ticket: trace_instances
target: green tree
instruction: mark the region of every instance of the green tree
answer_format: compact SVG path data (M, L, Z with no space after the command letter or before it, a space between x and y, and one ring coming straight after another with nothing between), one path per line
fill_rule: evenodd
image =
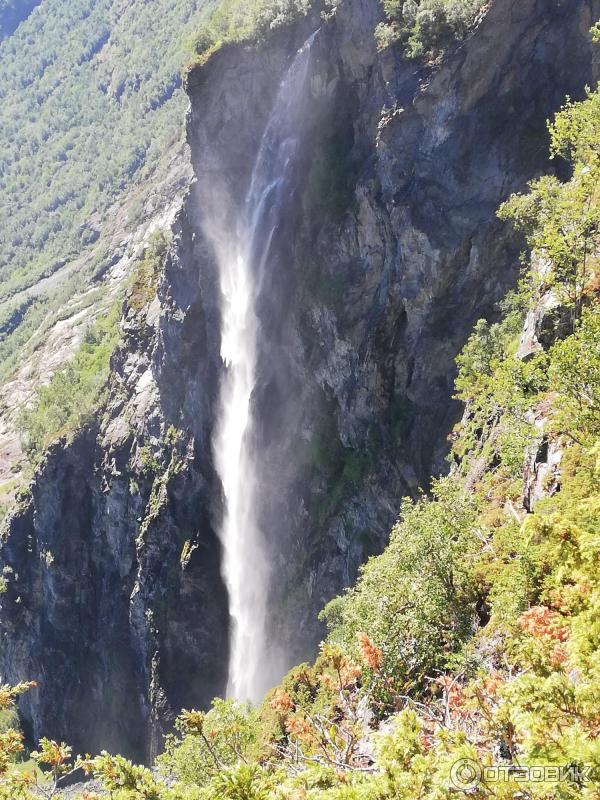
M600 310L596 307L586 310L573 336L557 343L552 348L550 362L550 384L558 394L556 421L558 429L567 433L578 439L583 438L593 441L595 437L600 436Z
M481 546L475 505L465 491L451 479L444 479L433 485L433 500L403 501L400 521L392 532L390 543L382 555L371 559L363 568L356 586L325 609L324 616L330 627L330 637L350 652L357 652L357 633L366 632L383 654L383 672L393 678L398 685L422 686L425 677L445 668L449 660L473 632L477 587L473 573L473 565Z
M384 0L383 5L389 22L381 24L376 33L380 46L385 47L396 41L404 42L407 54L411 58L436 57L455 42L465 37L472 28L479 12L484 4L482 0Z
M548 268L542 272L540 290L552 289L572 311L573 324L581 315L590 283L597 268L597 254L600 247L600 205L598 201L598 188L600 177L600 142L597 135L600 125L600 93L590 93L584 102L576 104L568 102L550 126L552 156L567 159L573 168L573 177L565 183L554 177L546 176L532 183L528 194L514 196L501 207L500 217L512 220L517 227L525 232L530 248L538 253Z

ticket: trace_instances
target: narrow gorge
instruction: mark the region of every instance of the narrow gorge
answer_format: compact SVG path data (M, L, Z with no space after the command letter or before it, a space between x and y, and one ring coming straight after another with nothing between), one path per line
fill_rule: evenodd
M5 525L0 561L6 588L0 596L0 671L3 681L37 680L39 686L20 699L25 735L69 740L78 752L116 751L150 762L181 708L207 708L215 695L257 700L293 665L313 658L324 631L317 615L328 601L354 582L360 565L385 547L402 498L428 489L431 477L447 471L448 436L461 410L454 399L455 359L478 319L494 317L496 304L517 281L522 240L496 213L500 204L550 168L546 123L569 95L578 100L599 75L588 31L600 12L598 0L493 0L471 34L432 64L407 59L400 48L379 49L372 33L384 16L378 0L344 0L335 9L317 7L291 24L275 29L259 44L229 43L187 73L187 135L194 175L168 237L169 248L150 288L133 284L123 305L120 346L112 358L108 405L76 436L52 444Z

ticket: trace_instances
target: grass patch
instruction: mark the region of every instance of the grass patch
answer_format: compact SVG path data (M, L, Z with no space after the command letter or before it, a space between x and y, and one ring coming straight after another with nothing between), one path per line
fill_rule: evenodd
M88 330L81 346L74 358L66 367L55 374L48 385L40 389L33 405L20 413L17 420L17 427L22 437L25 450L32 463L37 461L49 443L61 435L74 431L90 420L104 400L111 356L117 345L119 338L120 303L116 303L107 315L99 318Z

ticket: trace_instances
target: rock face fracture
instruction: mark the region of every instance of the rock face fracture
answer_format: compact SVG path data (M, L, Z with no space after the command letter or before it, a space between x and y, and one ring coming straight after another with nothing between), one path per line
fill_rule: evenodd
M217 693L255 697L289 665L310 657L322 634L316 614L328 599L353 581L360 563L384 545L403 495L413 493L444 466L447 436L457 412L452 400L453 362L477 318L492 315L495 303L517 279L519 244L495 215L498 204L547 169L546 121L569 95L580 98L595 69L587 30L600 10L595 0L493 0L475 32L434 67L408 62L397 47L378 52L372 32L382 17L379 0L345 0L327 21L316 12L287 28L274 31L262 46L228 45L188 75L188 137L196 176L172 230L172 244L156 286L130 295L124 307L123 342L113 358L108 407L71 441L53 444L15 512L5 523L0 559L7 590L0 596L0 677L4 680L36 679L40 688L22 697L21 708L28 735L69 739L77 751L109 749L149 759L180 708L206 706Z

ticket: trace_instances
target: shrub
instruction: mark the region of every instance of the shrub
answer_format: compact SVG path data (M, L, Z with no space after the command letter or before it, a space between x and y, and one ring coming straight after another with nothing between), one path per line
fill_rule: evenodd
M155 293L158 279L168 251L169 242L163 231L159 229L153 232L142 257L135 267L127 294L128 306L135 310L140 310L151 301Z
M405 42L407 55L412 58L435 57L454 42L464 38L472 27L485 0L384 0L384 7L389 23L378 26L376 34L380 48L385 47L394 42L400 40Z
M183 711L176 723L177 734L168 736L164 754L160 756L157 762L161 772L184 783L203 786L222 770L232 768L256 755L259 747L258 713L248 705L228 700L215 699L210 712Z
M593 439L600 436L600 309L595 307L586 311L574 334L570 337L555 344L551 350L550 385L560 394L557 404L556 424L559 430L566 432L577 439L584 438Z
M272 800L274 785L273 778L258 766L241 763L237 767L219 772L208 785L207 800Z
M403 501L401 522L394 528L389 546L382 555L371 559L364 567L356 586L345 595L327 606L323 614L330 627L330 637L350 652L360 655L357 637L364 630L383 653L382 670L400 685L420 686L425 676L445 667L449 659L472 634L477 589L472 568L481 545L476 535L476 509L467 494L449 478L435 483L432 500Z
M545 176L531 183L529 193L512 196L500 209L500 217L512 220L516 227L525 233L529 245L549 267L541 277L541 291L551 289L563 304L571 309L573 322L580 316L590 290L597 278L600 243L600 205L597 200L597 187L600 174L600 146L597 133L600 125L600 92L589 93L585 102L577 104L568 102L550 126L553 157L567 158L573 171L572 179L563 183L553 176Z

